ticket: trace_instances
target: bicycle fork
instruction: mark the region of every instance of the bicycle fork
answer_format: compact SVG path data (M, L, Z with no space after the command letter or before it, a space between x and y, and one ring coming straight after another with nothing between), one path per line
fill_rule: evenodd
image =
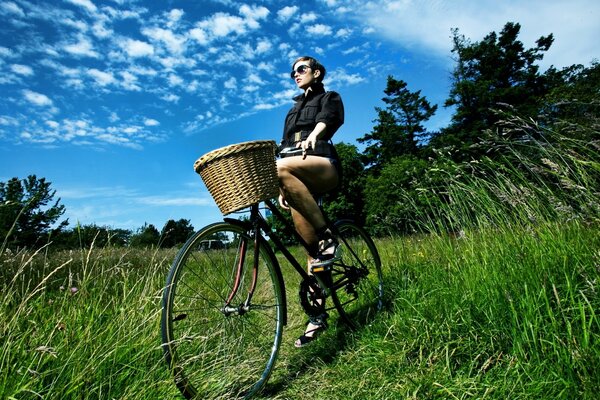
M254 224L252 237L254 242L253 267L252 270L252 281L246 297L245 301L238 306L232 306L231 303L235 297L239 289L244 272L244 266L248 249L247 249L249 239L245 238L242 239L238 247L238 251L235 275L234 283L230 293L227 298L225 304L221 310L225 316L236 315L243 315L251 309L251 301L257 284L259 256L260 249L259 244L259 236L260 234L258 225Z

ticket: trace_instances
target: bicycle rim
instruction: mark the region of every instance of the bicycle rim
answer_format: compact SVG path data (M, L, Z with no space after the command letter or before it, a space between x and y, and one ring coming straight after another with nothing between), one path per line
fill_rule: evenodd
M340 221L335 224L340 236L341 259L333 264L331 272L333 289L332 294L332 300L342 319L352 328L356 328L369 322L383 306L383 279L379 254L372 240L365 230L349 221Z
M281 286L274 269L275 260L262 237L259 246L259 261L256 279L253 278L254 241L241 227L227 223L218 223L209 226L194 235L179 252L169 273L164 293L161 326L165 357L174 374L177 386L186 398L207 398L216 399L249 398L263 387L268 379L278 352L282 336L284 306ZM253 280L256 285L249 308L243 309ZM245 258L240 257L241 250L245 246Z

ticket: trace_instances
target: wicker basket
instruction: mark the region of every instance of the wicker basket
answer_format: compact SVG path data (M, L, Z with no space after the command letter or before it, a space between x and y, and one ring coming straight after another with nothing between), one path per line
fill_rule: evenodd
M201 177L219 208L221 212L225 215L247 207L260 201L278 196L279 192L277 172L275 159L276 145L274 141L251 141L232 145L211 151L198 159L194 164L194 169Z

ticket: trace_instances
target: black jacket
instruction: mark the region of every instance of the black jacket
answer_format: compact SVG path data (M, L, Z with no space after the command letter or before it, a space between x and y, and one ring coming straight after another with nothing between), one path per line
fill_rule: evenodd
M299 141L305 140L315 127L318 122L323 122L327 127L325 134L319 141L328 142L344 122L344 109L342 100L339 94L333 91L325 91L323 85L315 85L308 92L307 97L303 94L293 98L296 102L286 116L282 142L280 148L291 147L295 147ZM309 151L308 154L323 155L329 156L331 154L320 154L321 152ZM322 146L317 146L318 151Z

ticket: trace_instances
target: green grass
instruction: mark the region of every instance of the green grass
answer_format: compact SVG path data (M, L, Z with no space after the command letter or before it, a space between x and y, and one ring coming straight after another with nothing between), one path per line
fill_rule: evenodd
M384 238L376 241L382 257L387 307L371 324L351 332L333 319L330 329L309 347L299 350L292 343L304 330L305 318L298 304L298 277L287 263L282 263L286 284L289 314L279 358L262 398L275 399L596 399L600 390L600 208L597 173L600 169L596 142L579 142L559 136L554 144L528 141L502 149L507 161L503 164L488 160L463 166L449 179L445 206L415 211L429 235ZM160 344L160 305L163 282L176 252L93 248L75 252L53 252L50 248L13 253L0 246L0 399L172 399L179 395L163 359Z
M290 321L285 331L281 354L264 398L285 399L423 399L482 399L595 398L600 387L600 334L598 280L600 273L600 239L597 225L586 225L575 221L564 224L543 223L535 227L516 227L462 232L460 238L444 235L381 239L378 243L385 268L387 308L372 324L352 333L336 323L316 343L302 350L293 349L293 342L303 329L304 319L297 305L297 288L290 266L282 266L288 278ZM149 252L103 249L48 255L44 249L36 254L6 252L2 256L2 298L0 304L0 399L142 399L175 398L179 395L162 360L159 326L161 288L174 251Z

